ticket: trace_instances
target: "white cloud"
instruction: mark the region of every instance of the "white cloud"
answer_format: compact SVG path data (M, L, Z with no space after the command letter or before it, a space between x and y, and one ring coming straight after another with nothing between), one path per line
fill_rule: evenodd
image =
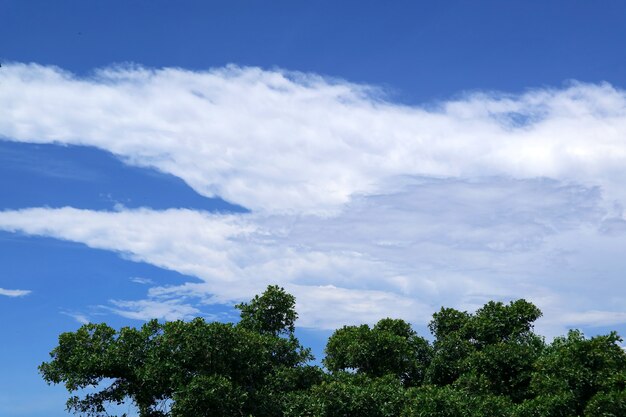
M609 326L626 323L626 312L622 311L611 311L592 310L587 311L568 313L564 313L559 319L571 326L578 326L582 325L587 326Z
M563 89L538 89L519 95L477 94L427 107L397 105L384 99L378 90L338 80L329 80L315 75L230 66L197 73L180 69L151 70L134 67L108 67L84 79L51 67L11 63L0 74L0 93L4 110L0 115L0 135L9 140L94 146L114 153L135 165L152 166L181 178L203 195L217 195L256 211L320 213L337 211L355 195L383 193L389 179L399 175L451 177L508 176L519 178L548 177L597 185L621 198L626 196L621 180L626 174L626 93L607 85L573 84Z
M626 290L620 276L626 262L618 253L626 243L626 233L606 231L605 223L622 219L619 209L607 204L598 189L544 179L530 180L487 178L479 180L405 178L386 194L357 197L336 216L243 214L223 215L179 209L162 211L144 209L104 212L68 208L56 209L38 208L0 212L0 229L81 242L93 248L116 251L129 258L197 277L198 281L168 287L151 286L146 300L117 302L112 311L133 318L161 317L182 318L202 310L202 303L233 303L259 293L269 284L279 283L297 296L302 326L330 329L348 323L373 322L385 316L400 317L422 325L442 305L472 310L491 299L508 300L523 297L537 303L546 313L547 320L541 327L546 334L557 334L575 317L577 322L592 324L600 321L580 321L577 314L595 310L626 311L626 305L616 295Z
M385 317L400 317L411 320L415 323L424 323L428 321L431 314L430 307L425 301L387 291L381 291L339 288L332 285L313 286L309 285L288 285L287 290L294 294L298 300L297 310L300 317L298 326L330 329L334 329L347 324L373 323Z
M11 297L21 297L29 294L32 292L29 290L9 289L0 288L0 295Z
M139 284L146 285L150 284L151 285L155 284L153 280L149 278L139 277L132 277L131 276L130 281Z
M572 84L562 89L535 89L519 95L479 93L427 106L395 105L376 89L308 74L234 67L195 72L178 69L107 68L83 79L49 66L10 64L0 72L0 93L5 111L0 112L0 137L14 141L84 145L112 152L130 164L153 167L181 178L203 195L217 195L251 209L252 213L219 215L189 210L128 210L121 207L115 212L38 208L0 212L0 229L81 242L93 248L115 251L128 258L195 276L199 280L171 287L150 286L146 300L115 300L107 309L132 318L183 318L200 312L203 303L229 303L247 298L276 282L296 294L303 325L326 328L396 315L422 324L441 304L471 310L491 299L529 298L543 308L547 318L540 323L546 334L556 334L570 322L592 325L626 322L626 305L618 295L626 290L620 271L625 270L626 221L622 208L626 198L626 92L607 85Z
M91 321L87 315L83 313L72 311L62 311L61 314L65 315L72 318L76 321L82 325L90 323Z
M110 300L115 307L104 307L115 313L127 318L147 321L151 319L176 320L187 319L200 315L200 310L189 305L181 303L175 300L148 300L127 301L125 300Z

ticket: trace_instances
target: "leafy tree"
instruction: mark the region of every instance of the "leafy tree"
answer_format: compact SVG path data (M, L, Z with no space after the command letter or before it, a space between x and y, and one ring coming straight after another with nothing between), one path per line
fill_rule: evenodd
M405 391L397 378L392 375L388 375L380 378L371 378L363 374L358 375L341 372L328 377L320 384L314 386L308 391L301 392L291 395L286 403L285 412L285 417L398 417L405 404Z
M626 415L626 390L623 389L619 391L600 392L593 396L586 406L584 414L585 417L618 417Z
M428 342L413 331L408 323L402 320L386 318L381 320L372 328L366 325L356 326L345 326L337 331L330 337L326 347L324 364L331 372L346 371L352 371L372 377L381 377L387 375L394 375L406 386L412 386L420 384L423 380L432 355L432 349Z
M279 327L273 319L268 322L275 327L237 325L214 322L209 324L199 317L189 322L178 321L159 323L154 319L138 329L124 327L118 332L104 324L87 324L75 332L63 333L59 338L59 344L51 353L51 361L40 365L40 371L48 383L63 383L71 393L89 387L97 390L82 397L72 396L67 403L68 410L94 417L105 416L107 404L119 404L128 399L136 405L141 417L181 416L221 416L244 415L266 416L281 415L280 402L285 393L294 389L290 386L276 383L277 379L295 381L294 387L301 389L319 381L321 370L305 365L312 357L309 350L302 348L292 333L286 338L277 336L281 329L289 329L296 314L286 310L292 297L276 297L284 294L278 288L270 287L267 293L249 303L257 318L275 317L277 311L286 318ZM267 308L271 313L264 314L262 308ZM276 306L270 303L274 300L281 303ZM243 310L242 316L249 317Z
M543 393L540 396L529 399L517 405L513 415L516 417L567 417L580 416L575 411L573 407L573 397L570 393L562 392L560 393Z
M465 335L464 328L465 330L472 316L466 312L462 312L452 308L446 308L442 307L439 312L434 313L431 321L428 326L432 334L435 336L436 340L442 340L450 336L460 334Z
M505 417L512 416L512 405L510 399L504 396L487 395L480 395L448 386L441 387L430 385L411 389L409 393L409 399L402 413L402 417Z
M224 376L216 375L199 375L192 378L189 383L174 393L173 398L174 401L171 412L172 416L234 416L241 415L247 401L247 393L240 387Z
M525 300L522 299L513 301L506 305L500 302L488 302L473 315L467 326L467 331L473 339L476 346L480 348L485 346L503 342L512 342L525 341L532 334L533 324L542 314L538 308Z
M464 372L453 384L458 387L462 387L476 393L499 395L505 395L515 402L520 402L532 395L529 391L530 382L534 371L534 364L544 348L543 339L536 337L529 337L515 342L501 342L486 346L471 353L464 362Z
M567 405L572 411L574 415L582 415L589 402L588 415L603 415L595 413L597 410L623 407L618 404L623 400L622 392L626 386L626 352L617 344L622 340L615 332L605 335L586 339L581 332L572 329L566 337L556 338L543 355L537 359L531 385L532 389L537 397L537 401L542 401L544 396L555 396L568 399ZM610 407L606 402L611 402Z
M277 336L283 334L293 334L297 318L297 314L295 310L295 297L285 292L283 288L275 286L268 286L266 291L260 296L256 295L249 303L242 303L234 306L241 311L241 319L239 325L243 327L260 333L269 334Z
M540 309L525 300L518 300L506 305L499 302L490 302L472 314L448 308L435 313L429 327L436 338L434 345L434 356L428 371L428 381L439 386L452 384L476 394L505 395L517 403L527 398L534 362L542 352L544 345L543 339L535 335L532 331L534 321L541 316Z
M104 324L87 324L75 331L61 334L49 361L40 365L40 371L47 383L63 383L72 395L67 402L68 410L90 417L108 416L107 406L130 401L135 404L141 417L203 417L207 416L308 417L431 417L620 417L626 415L626 354L619 344L621 340L616 333L586 339L579 331L572 331L548 345L532 331L534 321L542 314L535 306L521 299L510 303L489 302L472 314L448 308L435 313L429 327L435 338L432 344L421 337L403 320L385 318L373 326L345 326L335 331L328 341L324 363L328 372L307 363L313 359L309 349L302 347L294 334L296 315L294 297L277 286L271 286L262 294L236 307L242 311L239 324L208 322L201 319L160 323L154 319L139 328L124 327L118 331Z

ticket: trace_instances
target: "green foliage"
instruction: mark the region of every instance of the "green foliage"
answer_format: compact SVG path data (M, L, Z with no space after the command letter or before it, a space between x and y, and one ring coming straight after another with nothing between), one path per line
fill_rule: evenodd
M433 314L433 318L428 327L437 340L442 340L453 334L457 334L462 331L462 329L466 328L471 317L467 312L461 312L452 308L444 308L442 307L440 311Z
M67 403L68 410L95 417L107 416L106 406L129 400L137 406L141 417L224 415L281 415L275 408L285 392L292 390L291 386L275 383L278 375L282 379L297 381L296 387L305 388L321 379L307 376L316 374L305 363L312 358L308 349L302 348L294 336L280 337L267 329L214 322L209 324L199 317L189 322L175 321L161 324L156 321L148 322L139 329L123 328L118 332L103 324L89 324L72 333L64 333L59 338L59 345L51 353L52 361L40 365L40 372L48 383L64 383L69 392L75 392L90 386L101 390L80 398L74 395ZM271 297L260 298L273 313L265 315L259 312L260 317L272 316L274 312L284 308L292 297L277 298L276 288L269 288ZM282 302L277 306L269 306L268 299ZM258 311L261 307L253 301L251 305ZM173 401L171 410L166 406Z
M542 315L541 311L534 305L524 300L518 300L505 305L500 302L489 302L475 313L469 322L467 330L474 340L478 348L499 343L524 341L529 335L533 327L533 323Z
M527 400L517 406L513 415L516 417L567 417L578 416L573 407L573 398L571 394L567 393L561 393L557 394L549 393L542 393L542 395Z
M588 402L599 393L616 392L621 392L626 385L626 354L622 348L616 344L622 340L615 332L602 336L586 339L581 332L572 330L566 337L557 337L543 355L536 360L531 386L538 399L547 394L564 396L569 395L571 407L577 415L582 415ZM599 404L603 402L602 398L608 398L600 396L595 399Z
M295 322L297 319L297 314L295 310L295 297L285 292L283 288L276 286L268 286L267 290L260 296L256 295L249 303L242 303L234 306L240 310L241 319L239 325L245 328L259 332L273 335L288 334L292 334L295 330Z
M441 417L510 417L513 408L510 399L502 396L477 394L448 386L441 387L430 385L425 386L410 390L410 398L402 413L402 417L430 417L434 416Z
M423 338L418 336L405 321L387 318L381 320L372 328L366 325L356 326L346 326L334 332L326 345L324 364L331 372L352 371L372 377L379 377L387 375L395 375L405 386L412 386L420 384L423 380L432 355L432 349L427 341Z
M489 302L474 314L470 314L452 309L442 309L434 315L429 327L436 337L434 345L434 356L428 371L428 382L439 386L454 385L474 393L484 395L504 395L518 403L529 396L529 387L534 363L543 350L544 344L541 338L532 333L533 322L542 315L538 308L524 300L517 300L508 305L498 302Z
M124 327L118 331L104 324L87 324L75 331L61 334L49 361L40 365L40 372L48 383L63 384L72 395L67 402L68 410L87 417L111 416L106 408L111 404L134 403L141 417L197 417L220 416L291 417L397 417L614 417L626 415L626 356L616 333L586 339L579 331L572 331L548 345L532 331L534 321L542 314L533 304L520 300L509 303L490 302L472 314L448 308L435 313L429 327L435 339L432 344L415 332L406 321L388 318L380 320L376 325L346 326L335 331L329 339L323 363L327 370L307 364L313 359L309 349L302 347L294 335L296 315L294 297L278 286L270 286L263 294L237 306L242 311L239 324L208 322L201 319L160 323L153 319L139 328Z
M586 417L617 417L626 416L626 390L617 391L601 392L595 395L586 405L584 415Z
M380 378L370 378L365 375L356 375L341 372L336 374L332 377L328 377L320 384L313 386L311 390L299 392L290 396L285 406L285 416L291 417L398 417L405 404L405 392L397 378L390 375Z
M172 417L184 417L188 416L207 417L228 417L241 415L246 403L247 397L247 392L224 376L216 375L199 375L192 378L190 382L174 393L173 398L174 402L171 411Z

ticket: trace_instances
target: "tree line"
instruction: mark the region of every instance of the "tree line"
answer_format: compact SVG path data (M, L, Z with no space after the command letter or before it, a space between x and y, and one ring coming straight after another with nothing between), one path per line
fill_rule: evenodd
M301 345L294 333L297 316L294 297L277 286L269 286L263 294L255 296L250 302L237 305L242 319L237 323L208 322L201 318L188 321L148 322L139 328L126 327L116 330L105 324L85 324L76 331L61 334L48 362L41 364L39 370L46 382L64 385L71 394L66 410L88 417L110 416L110 405L133 403L141 417L206 417L210 416L315 417L620 417L626 416L626 354L619 344L622 340L615 332L590 338L575 330L548 343L533 331L533 323L543 314L536 306L522 299L508 303L489 302L473 314L446 307L433 314L429 327L433 337L432 342L417 334L405 320L386 318L373 325L345 326L333 332L327 343L321 367L313 364L311 350Z

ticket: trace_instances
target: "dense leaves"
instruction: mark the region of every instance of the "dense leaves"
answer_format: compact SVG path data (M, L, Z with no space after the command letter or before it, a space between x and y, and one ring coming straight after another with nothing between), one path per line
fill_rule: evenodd
M379 378L371 378L365 375L358 375L342 372L326 377L321 383L314 386L309 390L290 395L286 403L285 416L292 417L310 416L325 417L362 416L369 417L394 417L400 415L405 403L405 391L397 378L391 375Z
M608 415L612 414L593 414L599 410L614 407L620 407L618 402L623 401L622 393L626 385L626 363L624 350L616 344L622 340L614 332L607 335L587 339L578 331L570 331L567 337L558 337L540 358L536 362L531 386L539 399L548 394L555 395L561 398L567 398L567 407L573 410L576 415L581 415L588 406L587 415ZM612 405L606 404L609 398Z
M410 398L407 402L402 414L403 417L429 417L433 416L442 417L507 417L511 415L512 409L511 400L505 397L472 392L467 390L458 389L451 386L439 387L428 385L409 391Z
M434 344L434 357L428 372L428 382L439 386L454 385L476 392L497 395L506 395L516 403L528 397L528 391L534 364L544 347L543 339L532 333L533 322L542 315L534 305L523 300L518 300L507 305L497 302L489 302L473 315L447 308L435 313L429 327L436 337Z
M535 306L521 299L510 303L489 302L474 314L444 307L434 315L429 327L434 338L432 343L420 336L403 320L386 318L373 325L345 326L335 331L329 339L322 362L326 370L312 364L310 350L301 346L294 333L297 316L294 297L278 286L270 286L263 294L236 306L242 313L238 324L210 322L200 319L159 323L155 319L138 328L113 329L105 324L87 324L75 331L60 335L59 344L51 353L51 360L39 367L47 383L63 384L72 394L67 403L68 410L89 417L111 416L111 404L133 403L141 417L202 417L206 416L413 417L611 417L626 416L626 356L616 332L588 339L577 330L548 344L533 332L533 322L542 315Z
M386 318L381 320L372 328L366 325L356 326L346 326L338 330L330 337L326 349L326 356L323 362L327 369L332 372L343 371L352 371L372 377L381 377L387 375L394 375L406 386L413 386L422 383L424 375L432 356L432 349L427 341L423 338L418 336L405 321Z
M239 326L262 333L275 335L286 334L292 334L295 330L295 322L297 318L297 314L295 310L295 297L287 293L281 288L277 286L268 286L267 290L260 296L256 295L249 303L242 303L234 306L241 311L241 318Z

